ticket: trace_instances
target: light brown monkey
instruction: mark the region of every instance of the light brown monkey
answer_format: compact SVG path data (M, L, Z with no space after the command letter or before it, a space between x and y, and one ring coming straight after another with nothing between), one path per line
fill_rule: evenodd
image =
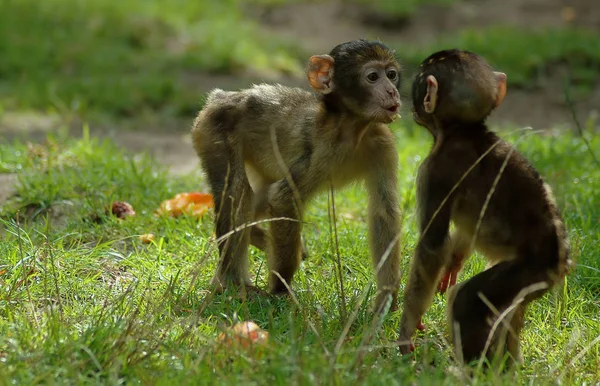
M438 287L443 293L449 285L454 284L465 259L471 255L473 248L484 254L490 262L491 267L452 289L448 299L449 320L457 357L468 363L484 354L490 360L502 358L507 350L511 358L520 361L519 336L527 304L539 297L565 276L570 264L567 235L550 188L542 179L532 165L509 144L487 129L485 119L502 101L506 93L506 75L492 70L482 58L470 51L448 50L433 54L422 63L413 85L413 116L416 122L429 130L434 138L433 149L418 169L417 194L420 234L404 296L404 304L399 341L401 352L406 353L413 349L411 338ZM498 314L507 313L507 317L492 330ZM455 229L450 236L450 223Z
M216 236L221 237L232 230L261 217L294 219L269 222L269 234L258 226L239 230L219 245L220 261L213 283L219 291L228 285L249 286L247 249L249 241L256 246L267 249L270 292L283 293L288 291L279 276L289 285L300 263L302 216L306 204L319 192L332 185L337 188L354 181L364 180L369 196L369 221L371 253L374 267L382 263L376 278L378 293L375 306L379 308L390 295L395 308L399 282L399 247L396 239L400 231L397 177L398 162L394 136L386 125L397 117L400 104L398 89L400 82L400 68L394 52L379 42L357 40L338 45L327 55L318 55L310 57L307 75L311 86L318 94L295 88L263 84L241 91L229 92L216 89L210 93L205 106L197 116L192 130L193 142L214 195L216 212ZM385 261L380 262L389 246L390 250Z

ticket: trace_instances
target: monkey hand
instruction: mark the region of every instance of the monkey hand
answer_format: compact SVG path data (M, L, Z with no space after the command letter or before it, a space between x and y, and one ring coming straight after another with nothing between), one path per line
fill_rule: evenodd
M438 292L442 294L443 294L452 286L456 284L456 283L458 272L453 270L449 270L445 271L443 276L438 285Z
M453 261L451 265L445 269L443 276L438 285L438 292L443 294L452 286L456 284L457 279L458 275L462 269L462 258L454 255Z

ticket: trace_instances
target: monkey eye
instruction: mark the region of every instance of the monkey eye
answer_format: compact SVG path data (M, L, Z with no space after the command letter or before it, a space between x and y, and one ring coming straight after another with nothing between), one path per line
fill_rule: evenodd
M368 81L373 82L377 81L379 77L380 76L376 73L378 72L372 72L367 75L367 77Z
M395 80L397 77L397 71L393 69L389 70L388 69L386 76L387 74L388 79L393 80Z

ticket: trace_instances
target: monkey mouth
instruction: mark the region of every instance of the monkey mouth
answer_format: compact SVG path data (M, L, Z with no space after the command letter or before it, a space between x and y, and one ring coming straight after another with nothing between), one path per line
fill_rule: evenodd
M389 118L392 122L393 121L398 118L399 118L399 109L400 105L399 104L395 104L385 108L385 110L387 114L388 120Z
M391 106L386 108L387 111L393 114L397 114L399 109L399 105L397 104Z
M399 118L400 116L399 111L400 113L400 103L394 102L393 104L383 105L383 104L378 107L380 108L376 110L376 116L377 116L376 120L386 123L390 123Z

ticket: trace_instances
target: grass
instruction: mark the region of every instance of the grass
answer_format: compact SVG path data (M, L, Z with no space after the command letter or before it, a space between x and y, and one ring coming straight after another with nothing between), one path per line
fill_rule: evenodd
M211 214L200 219L156 217L153 213L161 201L183 191L207 189L198 174L173 178L149 156L127 156L112 143L90 138L84 128L83 138L78 140L62 135L35 147L20 142L0 144L0 165L4 172L17 172L19 194L1 208L0 279L0 370L5 383L30 384L34 383L253 384L464 384L451 359L445 327L445 298L437 295L424 320L429 329L418 336L415 362L400 357L393 347L400 315L394 312L380 323L368 311L374 292L369 286L372 275L366 237L365 192L356 185L336 194L337 225L348 309L357 313L339 350L335 349L345 324L339 313L340 298L331 241L327 196L320 196L309 209L304 233L311 255L299 271L294 286L298 301L258 297L243 303L227 294L211 297L206 290L216 264ZM522 340L526 366L512 375L476 374L473 383L512 384L590 384L600 381L600 274L600 223L600 169L594 164L581 139L571 135L541 136L514 132L508 136L535 164L554 189L568 227L577 268L564 287L557 288L530 307ZM402 246L402 269L405 274L416 240L413 176L431 141L421 129L397 126L396 130L401 167L399 173L404 215ZM261 357L238 351L214 353L216 335L236 319L253 320L270 333L270 344ZM133 205L138 215L122 221L104 214L104 210L114 200L126 200ZM251 250L251 269L259 286L265 287L266 272L263 253ZM480 257L469 260L462 281L484 267ZM152 232L157 236L152 244L142 244L136 235ZM600 151L600 143L593 137L592 146L597 155Z
M466 29L457 34L442 38L428 47L411 47L399 51L408 65L413 68L417 67L423 59L434 51L450 48L459 48L469 50L480 54L494 67L508 74L508 81L510 85L528 89L537 88L553 75L564 79L567 74L571 84L590 91L599 80L598 74L600 70L600 40L597 33L589 30L568 28L547 28L534 31L525 31L521 29L498 26L493 26L483 29Z
M69 0L49 0L42 3L31 0L5 0L0 3L0 111L31 109L90 119L99 115L118 119L157 115L164 117L190 117L199 109L211 78L218 74L245 75L249 73L268 80L271 75L301 72L309 53L303 52L294 42L284 41L266 33L243 13L244 7L295 1L291 0L226 0L222 1L98 0L91 1ZM402 61L411 69L432 52L443 48L458 47L472 50L486 57L494 66L507 72L510 85L530 88L538 86L568 66L573 87L591 90L597 82L600 65L600 42L597 33L566 28L530 31L492 26L486 29L466 30L423 47L399 47ZM408 12L425 0L381 1L374 7L394 8L396 12ZM452 0L426 0L447 3Z

